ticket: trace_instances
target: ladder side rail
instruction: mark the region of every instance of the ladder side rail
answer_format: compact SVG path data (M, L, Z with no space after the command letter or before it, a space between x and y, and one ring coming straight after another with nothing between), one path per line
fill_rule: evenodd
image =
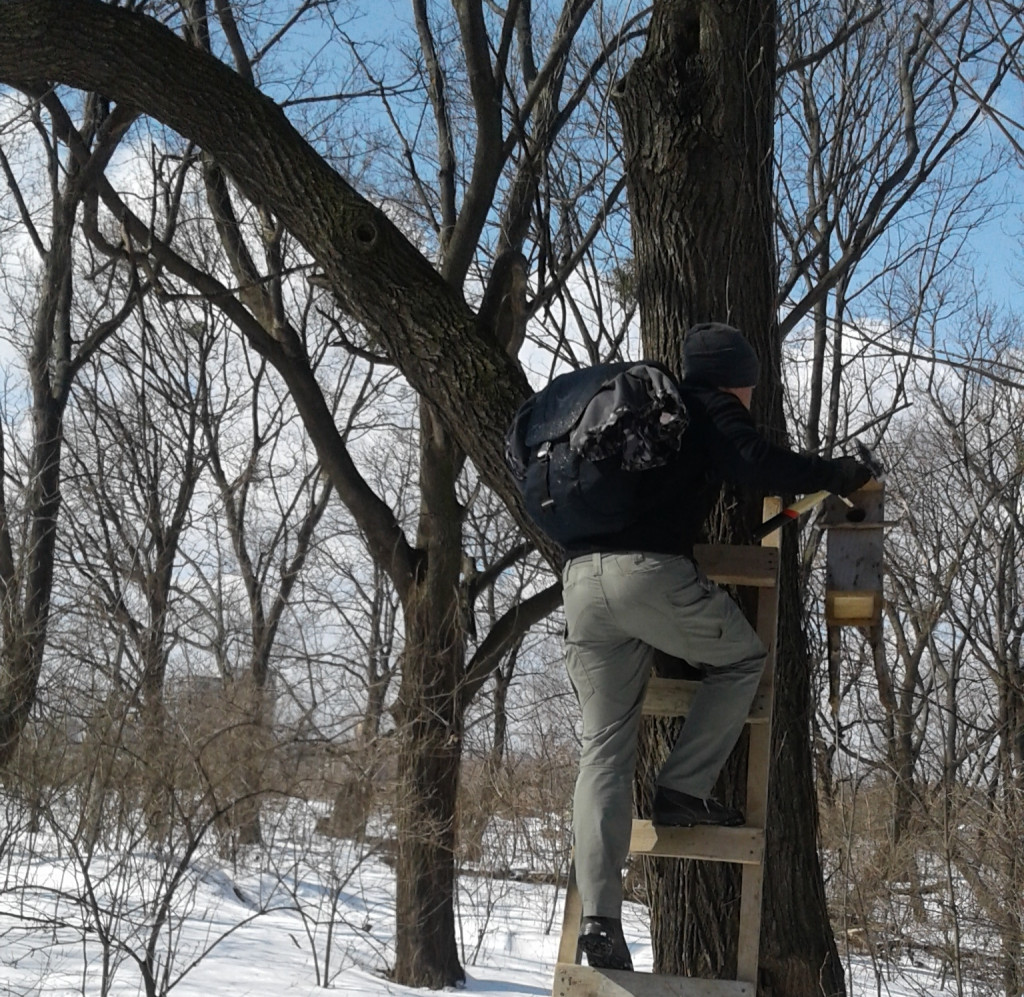
M759 592L757 608L756 629L768 650L762 687L768 690L768 723L750 727L748 752L746 806L747 825L758 827L765 833L770 775L771 743L771 722L774 705L774 687L778 625L779 589L777 583L770 588L762 588ZM737 953L737 979L757 984L763 899L764 867L763 858L759 865L745 865L742 871L739 931ZM767 520L781 508L781 499L770 497L764 501L763 519ZM777 530L763 539L762 546L777 551L780 537Z
M562 930L557 959L558 963L579 963L581 954L578 938L582 916L582 899L576 882L575 859L571 857L566 888Z

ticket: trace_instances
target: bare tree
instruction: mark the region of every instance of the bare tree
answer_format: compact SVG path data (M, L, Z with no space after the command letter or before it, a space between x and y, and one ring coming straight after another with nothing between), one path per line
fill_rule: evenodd
M178 751L169 724L165 695L170 657L181 639L175 619L175 590L183 540L191 525L196 488L207 462L199 430L207 366L217 334L191 307L180 310L152 299L122 336L99 352L72 413L66 436L69 442L69 480L75 484L66 544L62 544L62 563L68 570L64 585L74 578L84 593L62 623L65 636L73 632L71 621L96 613L119 638L121 651L113 668L98 663L113 702L119 700L124 710L140 718L139 758L146 794L144 807L155 839L163 839L172 816Z
M646 350L681 371L682 334L693 323L715 318L745 328L759 352L764 370L756 408L757 417L778 440L783 437L779 365L780 339L775 321L776 275L771 224L772 145L775 81L775 11L772 3L742 10L711 3L665 3L655 5L645 51L618 86L616 101L623 124L642 333ZM841 993L845 986L827 921L816 848L816 809L810 780L808 714L809 692L794 574L795 549L783 545L784 572L778 655L770 827L787 829L769 836L761 971L765 986L782 994ZM730 923L736 887L724 867L651 863L648 876L656 966L662 971L698 976L732 975L735 965L735 934ZM759 497L743 494L715 538L741 541L759 513ZM659 742L673 733L659 730L645 751L652 766L660 752ZM706 212L708 204L723 205L723 215Z
M238 712L233 734L223 750L238 759L238 803L228 811L233 847L261 842L259 819L259 793L267 787L263 773L271 750L273 656L276 639L297 582L313 545L315 533L332 493L330 483L322 480L320 465L294 450L287 433L287 399L272 399L266 362L258 359L246 382L249 393L249 435L243 459L236 443L228 439L223 422L211 406L203 406L201 423L237 570L246 595L249 617L248 659L239 670L226 661L225 681L231 691L230 699Z
M949 600L949 620L963 639L966 654L949 662L942 780L950 859L997 933L1000 942L999 963L1004 991L1008 995L1019 991L1024 980L1024 945L1019 898L1022 867L1020 829L1024 814L1024 692L1020 664L1024 640L1023 581L1019 556L1024 542L1024 471L1020 389L994 383L983 375L963 377L955 392L935 384L930 396L947 444L947 489L952 476L956 491L947 516L970 537ZM1021 356L1019 335L986 344L992 356L1011 360ZM979 698L970 692L972 680L990 683L991 695ZM972 715L971 705L978 701L983 715Z
M126 294L112 272L93 300L76 293L77 217L98 175L104 169L136 114L109 106L108 102L93 94L83 99L80 155L76 157L49 127L39 103L22 104L17 111L36 135L45 166L49 204L34 208L6 157L0 150L0 168L42 269L37 299L19 327L6 331L25 350L34 440L22 468L13 463L12 441L0 439L0 624L3 634L0 656L0 766L6 766L13 756L34 701L46 643L53 578L53 563L61 501L62 424L74 381L102 343L122 325L146 289L135 281ZM43 102L52 104L56 99L51 93Z
M846 894L833 897L884 960L912 945L932 954L955 977L958 993L968 992L971 978L1000 979L1009 994L1019 978L1018 860L1014 836L1020 820L1015 763L1000 749L1000 739L1013 736L1016 668L1006 685L1005 656L1018 660L1020 573L1008 551L1019 544L1019 442L1016 431L1019 388L1011 374L1019 365L1019 336L1012 327L996 337L994 316L979 302L971 311L966 300L958 314L971 334L958 339L961 328L944 336L939 354L913 348L897 333L887 342L914 357L903 384L912 408L893 417L882 453L893 470L887 492L888 518L894 521L886 543L886 638L882 655L857 654L859 638L846 640L851 653L837 708L836 805L829 813L830 828L843 821L843 844L829 834L829 854L841 856L833 883L846 883ZM897 384L903 361L864 360L878 386ZM992 945L977 945L978 924L984 924Z

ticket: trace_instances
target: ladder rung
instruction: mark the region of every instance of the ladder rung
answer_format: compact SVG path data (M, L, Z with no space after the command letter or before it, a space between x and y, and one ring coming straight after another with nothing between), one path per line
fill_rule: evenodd
M764 833L760 828L743 826L739 827L699 826L690 828L653 825L652 821L633 819L629 852L656 857L685 858L745 864L759 864L763 861Z
M652 677L649 682L642 708L643 715L665 717L685 716L689 711L693 697L701 684L699 680L689 680ZM764 724L769 722L771 714L771 682L763 682L752 704L746 723Z
M553 997L755 997L755 984L726 980L710 980L636 972L594 969L586 966L558 963L555 968Z
M694 557L701 569L708 578L721 584L761 587L772 587L777 584L778 570L778 550L770 547L719 545L696 545L694 552Z

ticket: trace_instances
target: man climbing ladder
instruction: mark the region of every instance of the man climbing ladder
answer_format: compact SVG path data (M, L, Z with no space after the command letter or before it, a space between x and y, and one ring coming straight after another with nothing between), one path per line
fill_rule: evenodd
M842 495L859 489L872 472L853 457L828 460L774 446L758 432L748 409L759 372L755 353L737 329L713 323L694 327L684 339L685 380L667 390L652 376L648 405L620 388L581 402L563 385L558 397L570 413L568 420L518 420L510 433L522 446L517 467L531 516L567 550L563 572L567 670L582 710L583 736L573 815L576 879L583 906L579 942L592 967L633 969L621 928L622 870L629 847L637 732L643 698L656 648L706 671L679 738L657 779L652 822L668 826L740 825L744 815L710 798L711 790L742 729L760 680L767 650L732 599L703 576L693 560L693 547L724 481L782 492L828 491ZM591 504L612 511L599 525L576 513L568 497L587 494ZM573 443L573 426L582 421L587 427L583 443ZM638 449L655 459L633 460ZM571 456L560 459L559 445Z

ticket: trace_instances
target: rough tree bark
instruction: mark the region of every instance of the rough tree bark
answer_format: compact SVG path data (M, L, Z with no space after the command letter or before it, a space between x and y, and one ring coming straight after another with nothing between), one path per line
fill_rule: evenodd
M775 32L775 4L666 0L654 6L646 48L617 87L616 105L622 120L644 351L682 371L681 343L686 328L699 321L724 320L746 331L763 362L756 398L755 415L773 438L786 438L781 400L780 341L775 315L777 276L771 215ZM795 547L784 546L773 763L773 790L770 797L760 990L776 997L818 997L845 993L842 969L831 933L817 853L817 811L811 775L809 678L800 621ZM699 976L732 976L735 971L736 880L722 865L652 862L648 879L657 970ZM759 516L759 495L731 495L723 507L713 540L743 542ZM663 726L651 728L643 755L653 770L674 731ZM654 771L647 771L643 783L652 783Z
M397 836L396 915L404 929L396 933L396 977L440 989L464 978L456 943L454 902L455 882L456 805L464 714L457 694L466 663L459 581L461 566L463 508L456 495L457 470L463 459L428 402L420 403L421 438L420 475L421 506L417 543L420 556L416 578L403 600L405 639L401 680L394 714L398 732L398 786L394 807Z

